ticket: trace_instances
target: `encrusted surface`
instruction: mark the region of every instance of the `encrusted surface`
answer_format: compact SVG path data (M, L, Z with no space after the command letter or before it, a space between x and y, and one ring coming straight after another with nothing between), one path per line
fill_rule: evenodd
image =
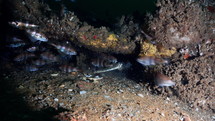
M167 46L182 47L191 44L200 42L204 39L207 38L206 33L207 35L206 31L208 31L206 24L205 26L206 19L207 21L207 16L198 2L193 2L185 0L179 0L174 2L170 0L159 0L158 4L157 2L157 7L159 7L159 10L153 19L149 23L150 30L154 32L155 39L159 42L163 43L163 45Z

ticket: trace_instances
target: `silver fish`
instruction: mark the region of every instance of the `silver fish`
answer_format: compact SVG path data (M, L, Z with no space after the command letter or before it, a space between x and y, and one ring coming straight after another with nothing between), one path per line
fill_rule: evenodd
M44 34L36 32L37 31L26 30L28 31L26 31L28 35L30 40L33 42L38 42L36 41L43 42L47 42L48 40L45 36Z
M14 37L10 40L13 42L22 42L23 40L16 37Z
M37 66L33 65L26 65L25 68L26 71L30 71L31 72L40 70L39 69Z
M54 44L50 44L59 50L61 52L67 55L77 55L77 53L72 47L60 45Z
M13 22L8 22L10 23L8 24L12 26L20 29L25 28L32 28L39 27L37 25L26 23L15 21Z
M156 85L160 87L169 86L174 86L175 85L175 81L174 83L170 78L163 74L159 73L158 72L155 76L155 77L154 81Z
M168 60L164 59L151 56L141 56L143 57L139 57L137 60L137 62L138 62L144 66L153 66L159 64L168 64L169 63Z
M10 44L7 46L11 48L16 48L26 45L26 43L24 42L14 42Z
M46 62L45 61L41 59L37 59L37 60L32 61L32 65L33 64L37 66L42 66L46 64Z
M33 46L26 49L28 52L35 52L37 49L37 47Z

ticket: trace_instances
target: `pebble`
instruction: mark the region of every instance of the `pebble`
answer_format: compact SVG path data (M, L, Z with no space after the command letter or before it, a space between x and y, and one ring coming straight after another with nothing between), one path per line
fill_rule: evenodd
M165 116L164 113L160 113L161 116Z
M24 89L24 86L21 85L17 88L21 89Z
M104 98L110 101L114 101L113 100L110 96L106 95L104 95Z
M88 92L84 91L80 91L81 96L82 94L86 94Z
M59 106L64 106L64 103L59 103Z
M68 89L69 92L73 91L73 89Z
M54 74L51 74L51 76L55 77L59 75L58 73Z
M123 93L124 91L120 89L117 90L118 95L119 93Z
M58 87L63 88L66 86L63 84Z
M57 102L60 100L56 98L55 97L54 101Z
M138 96L143 98L144 97L143 94L139 94L141 93L137 94Z

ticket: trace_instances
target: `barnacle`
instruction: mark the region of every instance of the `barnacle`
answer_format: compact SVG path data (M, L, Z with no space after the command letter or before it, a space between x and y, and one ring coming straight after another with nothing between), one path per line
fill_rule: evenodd
M176 50L173 46L171 49L167 49L163 47L162 47L158 49L158 46L157 45L153 45L153 44L147 42L143 42L140 54L139 56L167 56L169 57L173 55L176 51Z

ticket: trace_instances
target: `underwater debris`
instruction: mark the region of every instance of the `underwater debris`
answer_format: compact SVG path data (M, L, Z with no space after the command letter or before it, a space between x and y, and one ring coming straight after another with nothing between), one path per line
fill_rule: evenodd
M88 75L87 77L85 73L84 75L85 75L82 79L83 81L88 82L98 83L100 79L101 80L104 78L99 76L98 75L94 76L91 75L90 78Z
M163 74L159 73L158 72L155 76L154 80L155 84L156 85L160 87L169 86L174 86L175 85L175 81L174 83L170 78Z
M94 73L102 73L111 71L119 69L121 69L123 64L121 63L117 63L114 67L103 69L95 71Z

